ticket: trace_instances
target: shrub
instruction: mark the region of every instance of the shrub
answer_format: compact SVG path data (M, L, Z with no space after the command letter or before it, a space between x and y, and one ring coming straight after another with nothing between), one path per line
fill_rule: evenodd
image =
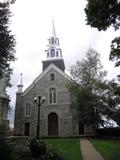
M0 126L0 158L4 159L5 160L12 160L11 152L12 150L10 146L6 140L5 135L6 131L5 133L5 129L4 126Z
M54 151L50 152L49 152L48 156L48 160L64 160L63 156L61 154L60 156L60 152L58 155L58 152Z
M33 158L37 160L64 160L62 156L62 154L61 156L58 152L54 151L48 151L46 146L45 142L41 140L37 140L36 138L33 138L29 140L28 145L29 149L30 149L32 157Z
M41 159L46 160L47 160L47 154L46 143L45 145L44 141L35 139L36 138L32 138L31 140L30 138L28 145L31 152L33 158L43 160Z
M106 137L120 137L120 128L118 127L114 128L103 128L97 129L97 137L103 137L101 138Z

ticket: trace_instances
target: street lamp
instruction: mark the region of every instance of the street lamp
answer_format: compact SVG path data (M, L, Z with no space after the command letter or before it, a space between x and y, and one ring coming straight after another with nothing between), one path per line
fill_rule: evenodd
M44 103L46 98L45 97L37 96L39 97L34 97L34 101L38 106L38 115L37 119L38 117L37 122L37 136L36 134L37 139L39 139L39 135L40 125L40 108L43 103Z

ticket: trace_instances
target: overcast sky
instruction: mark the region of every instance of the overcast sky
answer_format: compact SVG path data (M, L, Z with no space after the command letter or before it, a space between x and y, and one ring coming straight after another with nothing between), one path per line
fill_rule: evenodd
M104 67L108 72L108 78L114 78L118 70L114 68L114 63L109 61L109 57L110 47L111 42L114 37L119 35L120 33L119 31L115 32L113 28L109 28L106 32L100 32L95 29L90 27L86 25L84 9L86 4L86 0L16 0L16 3L12 6L12 10L13 14L11 28L15 37L17 42L16 49L16 56L17 60L12 64L13 70L13 74L11 82L12 82L13 86L12 88L8 89L8 93L11 98L11 106L14 108L16 92L17 92L17 86L20 80L20 73L23 73L23 83L24 87L23 90L30 85L35 78L41 73L42 69L42 65L41 60L45 59L46 55L44 51L46 48L47 43L48 45L47 39L51 37L52 31L52 20L54 17L56 33L59 39L66 67L66 72L72 64L84 57L86 51L90 48L96 49L101 55L101 60Z

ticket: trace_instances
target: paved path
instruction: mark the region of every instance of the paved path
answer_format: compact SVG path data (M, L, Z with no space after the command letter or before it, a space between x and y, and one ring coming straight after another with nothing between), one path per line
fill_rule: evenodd
M81 149L81 153L83 158L83 160L104 160L104 159L98 151L96 151L96 150L90 141L86 139L81 139L80 142Z

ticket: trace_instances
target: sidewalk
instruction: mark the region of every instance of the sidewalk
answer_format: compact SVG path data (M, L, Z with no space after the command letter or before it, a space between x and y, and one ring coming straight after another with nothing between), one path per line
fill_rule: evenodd
M104 159L98 151L96 151L96 150L90 141L86 139L81 139L80 142L81 152L83 159L84 160L104 160Z

